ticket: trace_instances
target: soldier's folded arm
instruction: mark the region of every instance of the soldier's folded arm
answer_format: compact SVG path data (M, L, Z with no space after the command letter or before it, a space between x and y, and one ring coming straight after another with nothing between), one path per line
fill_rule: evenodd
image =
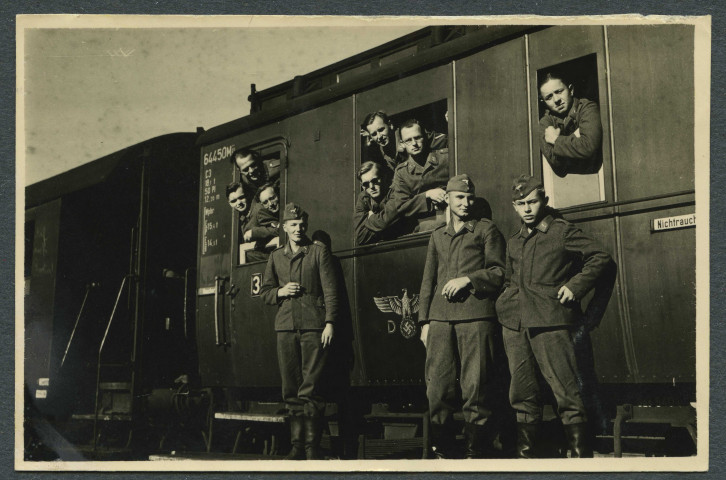
M576 159L590 159L598 150L602 144L602 138L603 134L599 106L594 102L590 101L584 103L579 113L579 122L577 126L579 130L579 136L573 134L565 136L559 136L555 142L553 149L554 155Z
M539 137L540 150L556 174L563 177L567 172L567 162L559 158L555 153L554 146L546 141L544 132L548 126L556 127L549 116L545 115L540 119L539 126L540 126Z

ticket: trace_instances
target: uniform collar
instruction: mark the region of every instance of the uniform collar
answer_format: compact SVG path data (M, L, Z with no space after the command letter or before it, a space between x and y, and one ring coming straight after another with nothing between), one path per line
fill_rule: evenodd
M444 232L445 233L452 237L466 229L470 232L474 231L477 220L475 219L471 219L464 223L463 227L457 232L454 231L453 222L451 220L445 229Z
M409 173L413 173L418 170L425 171L429 166L434 167L438 165L439 161L436 155L434 155L433 151L429 151L426 161L423 166L420 165L409 155L407 160L406 167Z
M298 255L303 254L308 254L309 247L312 243L308 237L304 237L303 243L300 247L296 253L293 253L288 239L285 245L284 250L285 255L291 258Z
M535 226L533 230L535 229L543 233L545 233L549 230L550 226L554 219L552 215L548 214ZM528 236L526 223L525 225L523 222L519 232L520 237L526 237Z
M573 102L571 107L567 115L563 118L558 117L548 110L547 113L553 120L556 123L560 124L565 125L575 120L576 116L581 108L582 101L578 97L573 97Z

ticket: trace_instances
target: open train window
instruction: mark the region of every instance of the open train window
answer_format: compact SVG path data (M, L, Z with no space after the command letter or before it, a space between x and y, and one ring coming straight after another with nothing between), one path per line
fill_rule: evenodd
M237 223L236 234L239 247L238 254L238 264L243 264L267 260L270 252L279 246L280 238L279 228L283 201L280 185L280 180L284 162L284 153L278 142L273 144L253 147L263 165L266 179L265 185L270 184L266 189L243 188L244 198L247 208L242 214L235 212ZM239 189L236 194L230 194L227 200L239 195Z
M599 106L600 104L596 53L537 70L539 117L540 130L538 135L544 186L550 198L550 205L556 208L563 208L605 201L602 146L603 131Z
M435 187L444 187L449 177L450 172L448 160L448 102L446 98L410 109L398 112L386 112L383 108L378 112L366 114L361 123L361 165L367 162L373 162L379 165L380 175L390 180L393 176L407 173L395 168L409 157L401 135L401 127L409 120L416 120L423 129L423 139L425 149L429 151L428 158L433 158L432 163L438 166L428 171L425 178L428 183L419 191L405 193L409 195L414 195ZM401 219L391 226L384 228L387 219L373 219L372 214L367 219L360 217L361 222L356 221L356 244L364 244L393 239L406 234L430 230L446 220L444 204L432 212L420 213ZM361 215L360 208L370 208L376 202L370 201L362 203L358 200L357 215ZM366 224L379 229L374 234L367 230ZM385 198L388 191L383 187L380 197ZM380 111L384 112L385 117L380 115ZM384 185L391 183L384 181ZM367 180L361 176L362 181Z

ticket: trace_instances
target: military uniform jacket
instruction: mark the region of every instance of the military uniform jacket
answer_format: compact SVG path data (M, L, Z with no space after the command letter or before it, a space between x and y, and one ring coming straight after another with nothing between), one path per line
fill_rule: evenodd
M327 247L319 241L308 242L301 246L297 253L293 254L288 244L273 251L269 258L261 290L261 295L266 304L279 306L275 321L275 331L312 330L322 330L326 323L334 323L338 314L338 304L336 280L331 254ZM291 281L298 282L304 287L302 295L295 297L278 298L277 290Z
M279 221L278 214L274 214L262 205L258 203L254 204L248 220L243 229L243 233L249 229L251 232L251 241L256 242L255 249L263 249L268 242L279 235Z
M612 262L611 258L596 241L585 235L578 227L563 219L555 219L548 214L528 235L525 224L509 241L507 247L505 290L496 302L496 311L501 324L511 329L535 327L549 327L573 325L582 319L580 301L593 287ZM558 291L564 285L575 295L576 301L561 304L558 298Z
M564 120L547 112L540 120L540 149L556 174L562 177L569 173L575 173L584 174L597 172L602 162L601 148L603 134L599 108L596 102L585 99L574 98L572 106ZM553 145L546 142L544 138L544 131L549 126L561 129L560 134ZM574 133L579 129L578 136Z
M505 240L493 222L487 219L469 221L456 233L451 224L437 228L430 237L420 294L419 311L419 324L431 320L462 321L496 316L495 301L503 283L505 274ZM459 277L468 277L472 285L469 290L463 290L451 301L446 299L440 292L449 280Z
M392 183L391 199L394 203L396 210L409 212L426 213L431 212L431 205L425 195L426 190L439 187L444 189L449 178L448 143L446 135L440 134L431 139L429 154L423 166L419 165L414 159L410 157L396 168Z

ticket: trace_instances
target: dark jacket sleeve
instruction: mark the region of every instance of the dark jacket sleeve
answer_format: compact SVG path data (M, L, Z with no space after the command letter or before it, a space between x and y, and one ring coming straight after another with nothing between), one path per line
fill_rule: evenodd
M438 262L438 258L435 244L434 235L432 234L429 241L422 282L420 290L418 323L422 324L430 322L428 317L430 306L432 301L432 297L435 293L437 285Z
M265 303L271 305L277 305L281 304L283 299L278 298L277 293L280 286L274 264L274 254L269 256L264 276L263 283L261 287L260 295Z
M572 277L565 285L574 294L576 299L580 300L593 288L600 277L605 274L612 263L614 263L610 255L602 249L598 242L584 234L579 228L569 223L564 234L564 239L565 249L569 252L574 253L580 256L582 263L582 268L580 272Z
M467 274L476 293L498 293L504 281L505 271L505 257L506 245L503 236L492 222L484 233L484 244L485 264L483 268Z
M377 232L375 232L367 228L366 222L369 210L364 196L361 192L358 197L356 202L353 221L356 240L356 245L362 245L375 242Z
M430 211L431 205L424 192L418 193L413 192L403 179L400 172L405 166L396 170L394 174L391 190L392 189L389 202L397 215L412 216Z
M278 217L267 209L258 204L254 212L252 212L250 220L244 231L251 231L251 241L267 241L279 235L279 222Z
M539 126L540 126L539 137L540 151L550 165L553 171L559 176L563 177L567 175L568 171L568 162L564 159L559 157L555 154L553 145L545 141L544 133L547 127L551 126L555 127L551 117L549 115L545 115L540 119Z
M512 280L513 272L513 268L508 245L506 245L505 250L505 258L506 256L505 265L505 272L504 279L502 287L502 291L510 286Z
M336 281L336 274L332 259L332 255L327 247L321 246L319 250L319 270L321 286L322 287L325 306L325 323L334 323L338 317L339 311L338 287Z
M574 134L563 136L559 136L555 141L553 149L554 155L568 158L585 160L590 158L601 148L603 135L599 107L594 101L581 101L581 108L577 115L577 127L579 130L579 137Z

